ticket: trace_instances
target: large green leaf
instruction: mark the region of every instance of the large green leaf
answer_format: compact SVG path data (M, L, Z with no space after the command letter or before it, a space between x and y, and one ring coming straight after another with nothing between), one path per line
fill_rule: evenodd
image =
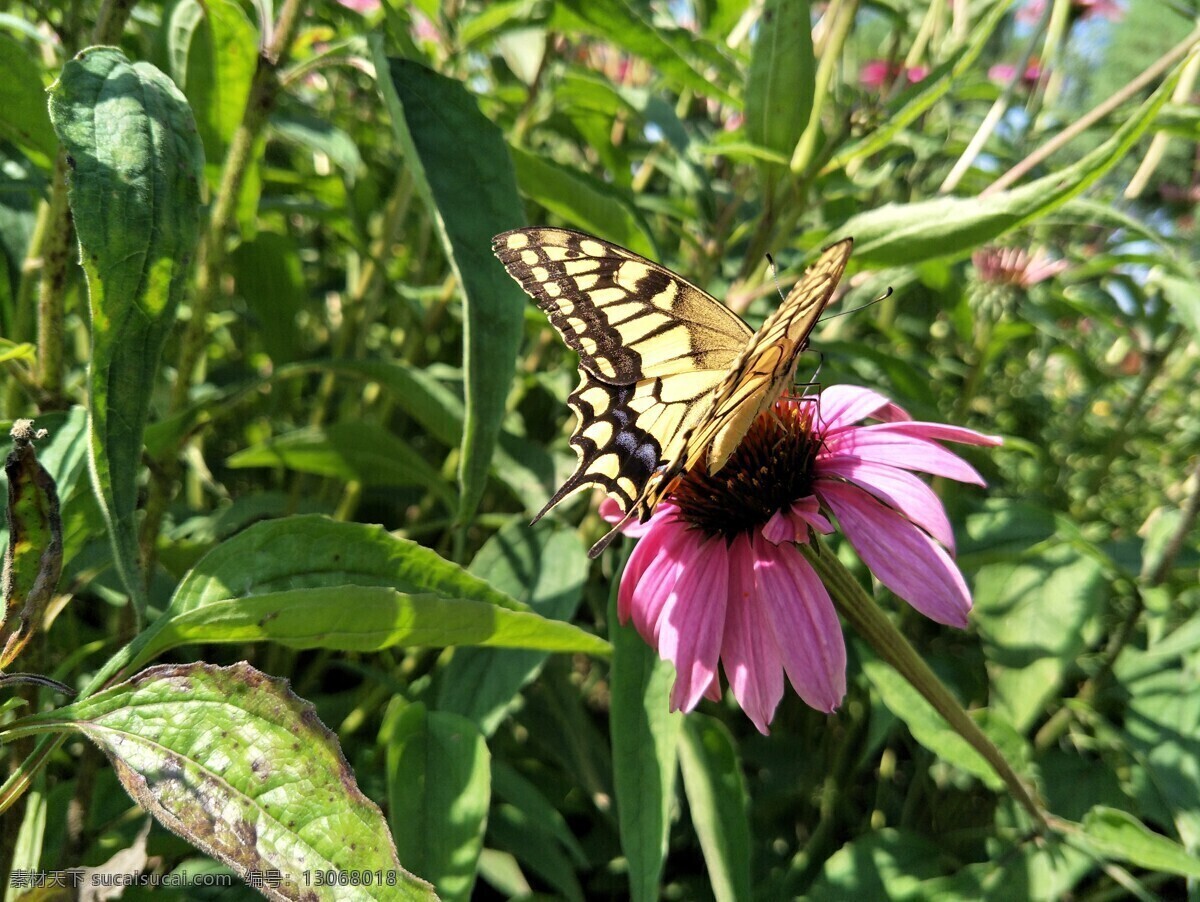
M1083 846L1109 859L1127 862L1150 870L1175 874L1193 879L1200 879L1200 858L1188 853L1182 846L1167 837L1149 830L1144 824L1130 813L1097 805L1083 820Z
M912 265L931 258L966 254L972 249L1019 226L1046 215L1086 189L1112 169L1153 122L1177 79L1177 69L1124 123L1112 136L1077 162L1023 186L980 197L943 197L906 204L889 204L853 217L837 232L855 238L855 259L861 263L877 266Z
M656 257L656 249L652 238L635 213L632 204L615 189L592 179L575 169L563 166L535 154L512 147L511 154L521 192L571 224L651 258Z
M507 525L484 544L468 570L487 579L491 585L525 602L541 616L569 621L579 605L588 569L586 550L576 531L557 528L545 520L535 527L517 521ZM492 735L522 687L536 677L547 657L543 653L462 647L438 675L437 708L462 714L477 723L485 735Z
M402 868L380 809L360 792L334 735L318 719L312 705L292 693L285 680L271 678L242 662L228 668L203 664L158 666L75 704L28 718L20 724L20 734L81 731L107 753L125 790L160 823L247 879L258 872L258 885L273 899L435 899L429 886ZM315 886L312 874L333 871L387 875L380 884ZM263 871L280 871L280 886L261 881Z
M7 140L40 157L39 163L49 166L57 151L58 143L45 106L40 67L26 46L4 33L0 33L0 111L0 138Z
M675 674L673 666L659 659L656 651L645 644L632 625L623 626L618 623L615 589L609 607L610 636L613 646L611 681L611 735L613 768L621 846L628 861L631 898L636 902L648 902L659 898L659 887L666 854L671 808L674 800L679 740L683 715L669 711L669 697Z
M745 109L745 131L752 144L769 149L789 159L809 120L813 104L815 66L811 34L812 24L808 0L767 0L762 9L746 84Z
M972 616L985 643L992 694L992 704L1022 733L1037 719L1045 702L1057 693L1064 677L1074 667L1077 656L1101 635L1099 618L1105 594L1101 569L1095 561L1064 546L1034 557L983 566L975 578L975 609Z
M115 47L84 50L65 66L61 77L50 89L50 115L72 167L70 198L90 296L92 345L89 373L92 475L111 534L115 562L130 596L142 607L143 590L139 573L135 514L144 429L158 370L159 356L189 273L199 229L199 191L204 155L187 102L170 80L148 63L131 64Z
M750 832L747 811L749 801L735 744L728 730L718 720L693 712L685 720L679 751L680 764L692 822L700 842L714 895L718 901L751 899Z
M499 129L482 114L463 84L433 72L410 60L388 59L376 41L374 57L380 83L404 157L434 220L447 258L463 291L466 412L459 476L461 491L458 519L465 524L474 513L483 492L513 375L523 319L524 295L491 253L491 237L521 224L523 214L506 145Z
M471 897L491 797L490 756L485 740L472 721L458 715L428 710L421 703L413 703L394 714L384 726L381 738L387 752L389 814L394 838L405 864L434 884L442 900L465 900Z
M521 603L417 543L394 537L379 527L339 522L312 515L257 523L211 550L182 580L166 612L131 644L124 667L135 667L182 643L271 641L291 647L370 651L392 646L426 646L475 645L606 654L608 643L567 623L543 619Z

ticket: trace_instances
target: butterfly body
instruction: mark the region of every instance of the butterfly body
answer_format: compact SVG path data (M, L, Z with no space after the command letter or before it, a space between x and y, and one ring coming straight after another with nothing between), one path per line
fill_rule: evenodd
M771 406L793 380L799 357L819 316L831 298L848 260L852 243L849 239L828 247L757 333L717 300L678 275L623 248L582 233L562 229L534 228L504 232L493 239L494 253L545 313L568 346L579 353L580 383L567 399L578 419L571 441L579 458L576 470L534 519L577 490L596 484L612 495L626 515L645 520L682 475L703 460L711 473L722 468L757 415ZM593 557L609 543L612 532L593 548Z

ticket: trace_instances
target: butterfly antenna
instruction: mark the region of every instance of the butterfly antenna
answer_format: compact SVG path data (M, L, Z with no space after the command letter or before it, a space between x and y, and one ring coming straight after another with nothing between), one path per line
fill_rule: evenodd
M893 288L889 286L886 290L884 294L868 302L853 308L845 310L841 310L836 313L828 314L821 317L822 322L831 319L836 318L868 308L885 300L894 293Z
M785 298L785 296L779 284L778 277L778 270L772 255L768 251L765 256L769 266L774 283L781 300Z

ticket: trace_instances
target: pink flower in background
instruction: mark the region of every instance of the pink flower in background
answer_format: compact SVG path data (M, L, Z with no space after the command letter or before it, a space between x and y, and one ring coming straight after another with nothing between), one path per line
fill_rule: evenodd
M871 60L863 65L860 70L859 77L860 84L864 87L877 90L901 77L905 78L910 84L914 84L924 79L929 73L928 67L924 66L905 67L898 63L889 63L883 60Z
M1001 63L990 67L987 74L990 81L1002 84L1006 84L1013 80L1017 68L1011 64ZM1031 86L1035 84L1041 76L1042 71L1039 63L1029 63L1021 79L1022 85Z
M1022 248L1002 248L990 246L979 249L972 253L972 261L982 281L989 284L1018 286L1025 288L1047 280L1067 269L1069 265L1066 260L1052 260L1043 248L1038 248L1032 253Z
M365 15L372 13L378 9L381 5L380 0L336 0L339 4L358 13Z
M1124 5L1118 0L1071 0L1072 6L1085 18L1096 16L1104 18L1110 21L1118 21L1124 16L1125 10ZM1045 11L1047 0L1029 0L1026 4L1017 10L1016 20L1026 25L1035 25L1040 21Z
M883 584L926 616L944 624L965 628L972 599L952 558L953 536L944 508L932 490L911 471L982 485L980 474L938 441L997 446L1000 439L958 427L912 421L906 412L873 390L835 385L815 399L783 399L759 418L726 466L712 475L701 465L687 475L646 523L625 528L639 539L621 578L617 607L622 623L632 621L643 638L676 667L671 709L689 711L704 697L720 699L718 660L737 701L764 735L784 692L784 673L804 702L822 712L834 711L845 694L846 651L839 623L829 594L795 544L810 542L812 532L832 533L831 514L862 560ZM608 519L621 519L617 505L609 499L601 509ZM859 426L866 417L879 422Z

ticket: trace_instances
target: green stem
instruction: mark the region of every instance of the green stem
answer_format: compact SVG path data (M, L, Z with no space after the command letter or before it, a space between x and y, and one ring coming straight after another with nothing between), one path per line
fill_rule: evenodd
M46 223L46 228L37 243L41 262L41 275L38 292L37 351L36 379L39 393L39 406L42 410L63 408L67 405L63 396L65 287L74 241L71 212L68 199L65 155L60 152L56 157L52 185L44 219L39 216L39 224Z
M820 550L801 544L800 549L827 588L840 613L879 656L911 684L968 744L984 758L1006 785L1015 800L1025 809L1040 829L1047 827L1045 814L1028 789L1001 753L881 610L867 595L861 586L828 549Z

